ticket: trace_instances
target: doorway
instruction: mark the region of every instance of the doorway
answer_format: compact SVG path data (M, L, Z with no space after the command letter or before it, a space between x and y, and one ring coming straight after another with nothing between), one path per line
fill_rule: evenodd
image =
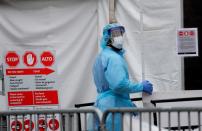
M202 42L202 30L201 32L202 26L202 11L201 4L200 0L184 0L183 4L184 8L184 27L187 28L191 28L195 27L198 28L199 47L199 56L197 57L188 57L184 58L184 64L185 82L185 90L202 90L202 47L200 43Z

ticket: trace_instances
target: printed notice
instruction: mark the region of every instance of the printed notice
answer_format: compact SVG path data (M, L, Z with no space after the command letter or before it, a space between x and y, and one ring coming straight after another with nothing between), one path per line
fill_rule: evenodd
M8 92L8 105L11 106L22 106L29 105L33 105L33 93L30 91L24 91L22 92Z
M51 90L53 91L34 91L34 102L35 100L34 104L37 105L47 105L51 104L55 105L58 104L58 96L57 98L58 94L56 90Z
M58 86L56 85L57 75L56 71L55 52L54 50L33 49L29 49L25 50L21 49L23 50L9 50L5 52L4 57L4 69L5 83L5 87L8 97L8 106L28 106L33 105L31 106L46 105L51 105L49 104L57 105L59 104L58 99L58 94L57 90Z
M198 56L198 32L197 28L182 28L177 31L177 54L183 56Z
M4 66L3 71L5 78L5 89L7 97L8 103L8 110L38 110L42 109L44 110L55 109L59 109L59 102L57 80L57 76L55 55L55 51L50 49L51 50L46 50L42 48L38 48L34 49L18 49L8 50L4 52ZM29 115L24 115L24 117L18 114L17 119L14 115L9 118L10 124L10 131L23 131L21 130L29 131L37 131L36 127L39 127L40 131L60 131L60 118L59 114L55 114L54 116L48 115L46 117L43 115L32 115L32 117Z

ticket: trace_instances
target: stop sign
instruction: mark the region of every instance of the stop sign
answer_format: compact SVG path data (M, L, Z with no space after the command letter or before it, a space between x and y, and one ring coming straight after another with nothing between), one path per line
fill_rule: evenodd
M33 122L29 120L25 120L24 123L24 130L27 131L32 131L34 127L34 123ZM31 128L30 130L30 126L31 124Z
M29 51L27 52L23 55L23 61L25 65L29 66L33 66L37 63L37 59L36 54L32 53L34 52Z
M45 120L44 119L40 119L38 122L38 125L39 131L45 131L47 128L47 124Z
M12 131L21 131L22 129L22 123L21 122L17 120L18 121L14 121L11 123L11 127Z
M55 59L53 54L49 51L44 51L41 55L41 63L45 66L52 66L53 62L54 64Z
M8 66L14 67L18 65L20 60L19 61L19 56L18 55L15 51L11 51L7 53L5 57L5 61Z
M49 122L49 128L52 130L57 130L59 127L59 121L56 119L51 119Z

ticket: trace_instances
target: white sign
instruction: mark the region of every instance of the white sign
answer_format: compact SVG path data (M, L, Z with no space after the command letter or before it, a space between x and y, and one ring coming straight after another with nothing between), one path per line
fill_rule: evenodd
M183 29L178 29L177 32L177 42L176 40L177 46L177 54L181 56L198 56L198 32L197 28L181 28Z
M61 115L59 114L51 114L43 115L45 114L42 114L38 115L27 115L21 116L23 115L14 116L10 116L10 130L8 128L8 131L42 131L59 131L61 130L60 126L61 127L60 123ZM58 109L58 106L37 106L39 107L34 107L37 110L45 110L54 109ZM33 107L10 107L9 110L13 110L17 111L24 110L33 110ZM31 130L30 128L31 126Z
M35 110L44 109L42 110L49 109L59 109L59 102L57 80L57 74L55 58L55 50L45 50L42 48L38 49L27 49L9 50L4 53L4 66L5 86L8 103L9 110ZM60 131L59 113L54 116L48 114L45 120L45 116L40 115L40 119L37 123L37 115L32 115L30 121L30 115L20 116L15 117L13 115L10 119L10 131L20 131L24 129L26 131L33 131L37 130L38 125L40 131L48 130L46 131ZM44 121L46 121L47 124L44 125Z
M36 127L35 120L35 115L19 115L15 116L11 115L9 119L10 119L10 128L9 126L8 131L23 131L21 130L26 131L35 131ZM9 109L9 110L13 111L28 110L26 111L30 110L33 110L33 107L12 107L10 108Z
M10 50L5 52L4 59L4 66L5 86L8 98L8 105L9 107L22 106L28 106L49 105L59 105L57 85L56 84L57 76L55 60L55 51L51 50L33 49L29 49L31 50Z
M60 118L59 114L55 114L54 116L50 114L46 115L47 116L43 115L39 115L37 119L35 119L39 121L35 123L39 125L35 125L37 126L37 129L38 127L40 131L46 131L44 130L49 131L58 131L62 130L60 128L61 124L60 126L61 122L60 124Z
M30 115L20 116L19 114L16 118L16 116L10 116L10 131L22 131L24 128L24 131L31 131L35 130L36 124L35 126L34 119L34 115L31 115L31 118Z
M59 114L54 114L54 117L53 114L49 114L45 115L41 114L42 115L36 116L36 120L37 120L39 121L35 123L39 125L35 125L39 128L39 131L60 131L61 129L60 120L62 116ZM36 105L35 109L38 110L46 110L53 109L57 109L60 107L56 106L39 106L37 107Z

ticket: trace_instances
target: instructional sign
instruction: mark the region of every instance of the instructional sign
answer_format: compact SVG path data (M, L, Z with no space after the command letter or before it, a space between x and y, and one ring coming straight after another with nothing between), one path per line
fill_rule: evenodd
M16 92L18 91L12 92L8 92L8 105L11 106L26 106L43 105L55 105L59 104L58 95L56 90L52 90L48 91L24 91Z
M183 29L178 29L177 32L177 54L183 56L198 56L198 32L197 28L181 28Z
M6 51L5 56L4 68L5 82L5 86L8 98L8 106L25 106L48 105L58 105L59 103L58 96L58 92L56 82L57 78L56 77L55 52L52 50L42 50L37 49L33 50L34 49L30 50L18 50Z
M4 53L4 68L5 88L7 97L8 109L11 110L35 110L44 109L42 110L51 109L59 109L59 102L57 80L57 74L55 58L55 50L46 50L42 48L36 49L9 50ZM10 130L15 131L23 131L21 130L30 131L35 131L37 126L39 127L40 131L46 130L49 131L60 131L59 113L54 116L48 115L47 114L46 119L42 115L37 123L37 118L36 120L37 115L32 115L18 116L11 116L10 121ZM39 125L36 124L39 122Z

